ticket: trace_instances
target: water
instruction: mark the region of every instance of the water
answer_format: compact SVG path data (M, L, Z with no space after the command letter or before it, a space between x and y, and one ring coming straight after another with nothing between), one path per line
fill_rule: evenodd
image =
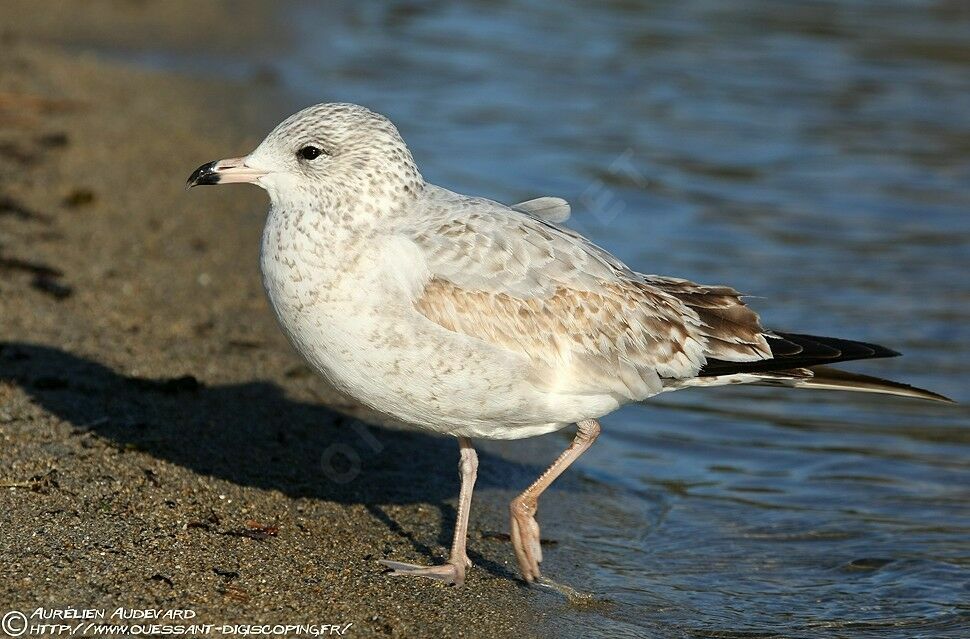
M284 14L292 32L290 50L269 63L298 101L358 101L392 117L406 137L429 181L507 202L548 194L564 196L575 205L571 224L640 270L734 285L750 294L768 326L886 343L907 357L851 366L936 390L967 402L970 322L970 6L963 2L877 1L788 3L698 1L530 2L289 3ZM540 514L545 533L561 543L547 555L558 576L606 602L583 608L543 594L535 596L554 610L552 633L566 635L733 637L789 636L970 637L970 490L968 409L860 395L734 388L680 393L606 417L603 437L575 469L577 490L552 494ZM563 442L551 439L546 454Z

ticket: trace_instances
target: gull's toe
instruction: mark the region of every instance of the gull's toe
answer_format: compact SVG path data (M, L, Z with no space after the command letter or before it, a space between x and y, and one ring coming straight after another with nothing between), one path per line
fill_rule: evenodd
M535 506L516 499L510 504L511 521L511 539L521 574L525 581L532 582L541 577L539 564L542 560L539 526L533 515Z
M432 566L425 566L388 560L379 560L382 565L392 570L388 575L393 577L404 576L415 576L426 577L458 586L464 585L465 565L456 565L449 563Z

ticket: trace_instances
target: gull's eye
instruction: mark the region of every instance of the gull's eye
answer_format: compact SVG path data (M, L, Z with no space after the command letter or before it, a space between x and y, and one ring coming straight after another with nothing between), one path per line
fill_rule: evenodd
M320 156L324 152L319 148L311 145L301 148L297 153L298 157L307 160L313 160Z

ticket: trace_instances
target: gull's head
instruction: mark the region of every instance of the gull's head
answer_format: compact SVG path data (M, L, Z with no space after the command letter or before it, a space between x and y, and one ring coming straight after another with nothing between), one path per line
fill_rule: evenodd
M280 124L247 156L210 162L198 168L188 179L187 186L239 183L252 183L266 189L274 205L302 205L306 202L334 206L364 204L371 207L391 206L413 196L424 184L406 145L394 125L385 117L358 105L343 103L325 103L309 107L291 116Z

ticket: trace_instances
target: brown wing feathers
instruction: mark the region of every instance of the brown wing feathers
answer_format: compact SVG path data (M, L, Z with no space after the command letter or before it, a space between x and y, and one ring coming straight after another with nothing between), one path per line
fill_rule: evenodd
M673 296L696 313L703 325L702 332L706 340L706 357L729 361L739 361L761 360L769 356L770 352L757 314L744 304L738 291L726 286L706 286L684 280L655 276L644 276L646 283Z

